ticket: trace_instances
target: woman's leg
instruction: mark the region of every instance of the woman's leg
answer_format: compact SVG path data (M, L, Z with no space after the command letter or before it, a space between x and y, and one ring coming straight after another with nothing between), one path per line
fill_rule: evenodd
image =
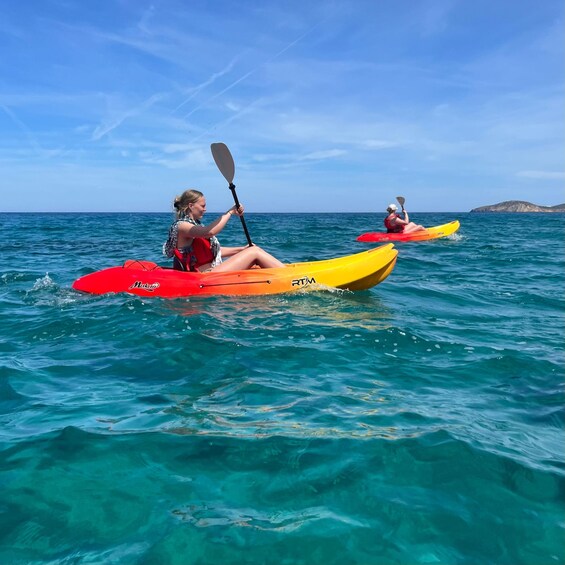
M284 264L258 246L254 245L244 249L231 257L213 269L214 272L227 271L244 270L249 269L254 266L258 266L262 268L277 268L284 267Z
M409 233L419 231L426 229L424 226L415 224L416 223L410 222L409 224L404 227L403 233Z

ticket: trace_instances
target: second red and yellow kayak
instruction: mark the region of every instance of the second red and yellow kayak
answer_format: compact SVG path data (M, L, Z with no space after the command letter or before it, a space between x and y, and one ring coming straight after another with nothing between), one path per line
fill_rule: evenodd
M406 234L402 233L372 232L365 233L357 237L357 241L364 242L386 242L409 241L424 241L448 236L456 232L460 226L460 222L456 220L443 225L427 228L423 230Z

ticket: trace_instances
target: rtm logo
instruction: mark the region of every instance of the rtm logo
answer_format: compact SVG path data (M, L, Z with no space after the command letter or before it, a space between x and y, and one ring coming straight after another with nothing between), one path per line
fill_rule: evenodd
M135 281L128 289L128 290L137 289L141 289L149 292L153 292L158 288L160 287L160 283L144 283L140 281Z
M308 286L312 284L315 284L316 282L314 277L311 278L307 276L306 276L299 279L293 279L291 283L293 287L298 286L303 287Z

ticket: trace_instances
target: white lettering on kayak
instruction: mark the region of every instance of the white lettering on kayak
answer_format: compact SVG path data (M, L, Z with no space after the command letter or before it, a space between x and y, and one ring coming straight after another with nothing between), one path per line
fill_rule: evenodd
M307 286L311 284L315 284L316 282L314 277L311 278L307 276L306 276L299 279L293 279L291 283L293 287L296 286Z
M135 281L128 289L128 290L137 289L141 289L149 292L153 292L158 288L160 287L160 283L144 283L140 281Z

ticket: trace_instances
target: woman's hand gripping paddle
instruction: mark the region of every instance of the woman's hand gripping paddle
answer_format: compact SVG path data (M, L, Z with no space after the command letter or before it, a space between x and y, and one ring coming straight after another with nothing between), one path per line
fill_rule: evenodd
M229 189L231 190L237 209L239 209L240 205L235 189L235 185L233 184L233 180L235 173L235 166L233 158L228 148L225 143L211 143L211 152L217 167L229 184ZM250 236L248 232L244 217L240 215L240 218L249 246L253 246Z
M405 198L402 196L397 196L396 198L399 204L401 205L402 211L404 211Z

